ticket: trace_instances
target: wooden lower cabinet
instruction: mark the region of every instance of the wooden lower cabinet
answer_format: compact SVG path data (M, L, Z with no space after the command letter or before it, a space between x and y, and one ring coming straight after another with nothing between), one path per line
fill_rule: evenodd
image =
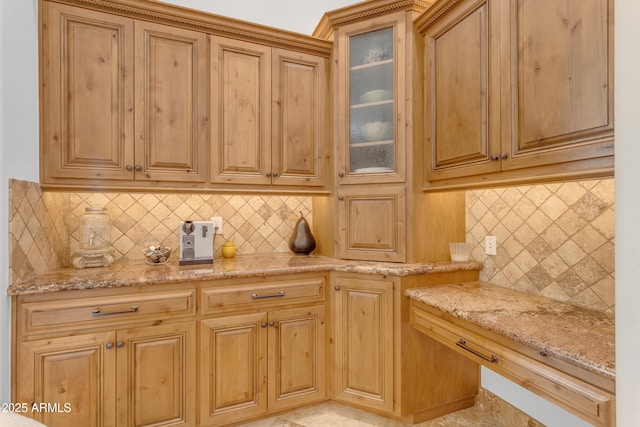
M191 360L195 358L195 321L180 323L84 334L76 336L40 339L21 343L19 351L20 357L17 361L18 383L17 401L32 404L54 404L54 410L29 411L31 416L49 427L84 426L195 426L195 369Z
M269 312L248 313L202 320L200 332L200 346L201 354L200 421L203 426L222 425L325 399L324 377L325 373L325 309L324 304L306 307L276 310Z
M477 271L462 272L413 276L393 276L351 273L336 273L332 280L330 303L331 311L331 330L328 342L333 343L330 352L332 356L332 397L337 401L359 407L410 424L414 424L474 405L479 383L479 371L477 365L439 343L424 336L410 326L408 321L409 301L402 293L409 287L419 287L448 282L466 281L477 275Z

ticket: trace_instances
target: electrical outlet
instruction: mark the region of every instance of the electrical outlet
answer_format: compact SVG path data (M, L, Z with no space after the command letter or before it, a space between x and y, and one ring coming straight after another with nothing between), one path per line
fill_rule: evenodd
M493 255L495 256L497 254L496 249L497 244L496 237L497 236L491 236L487 235L485 239L485 253L488 255Z
M223 226L222 217L211 217L211 221L213 222L213 229L215 230L215 234L219 235L223 234Z

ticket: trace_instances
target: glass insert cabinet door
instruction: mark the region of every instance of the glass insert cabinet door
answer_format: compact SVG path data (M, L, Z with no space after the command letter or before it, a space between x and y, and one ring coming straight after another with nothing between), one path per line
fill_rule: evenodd
M348 111L349 135L349 147L347 151L349 172L353 174L366 173L383 173L396 171L395 138L394 120L395 114L394 71L395 73L394 28L390 27L348 37L348 76L349 107Z

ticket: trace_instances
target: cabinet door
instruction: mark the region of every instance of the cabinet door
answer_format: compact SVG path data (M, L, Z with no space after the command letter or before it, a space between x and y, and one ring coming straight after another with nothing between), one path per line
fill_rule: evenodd
M273 85L272 94L273 98L272 147L272 183L277 185L324 186L326 178L330 144L327 140L327 71L327 60L320 57L278 49L273 49Z
M200 424L205 425L221 425L263 414L267 411L267 380L266 376L267 348L267 313L250 314L203 320L200 331L200 375L201 379L200 392Z
M196 359L195 340L195 322L184 322L175 324L162 325L118 331L116 345L118 353L117 387L118 397L118 426L195 426L195 363Z
M270 184L272 171L271 160L271 47L211 36L211 116L211 141L212 145L211 172L211 180L215 183L259 184Z
M133 20L119 16L48 2L42 2L42 28L41 41L44 45L41 58L42 131L42 178L45 183L54 181L59 178L131 180L134 172L127 170L127 165L132 165L134 153L133 44Z
M405 100L406 91L404 86L406 57L405 23L405 12L398 12L341 27L338 38L337 107L337 167L340 184L396 182L405 182L405 121L411 119L406 116Z
M504 141L511 151L511 158L503 163L503 170L613 155L613 0L558 0L524 1L511 2L510 53L504 57L510 62L504 68L510 70L511 85L505 83L504 88L515 88L505 107L507 123L513 124L510 136Z
M281 410L324 399L325 351L325 306L313 306L309 307L278 311L269 313L268 344L268 405L269 411Z
M343 187L338 190L338 258L352 259L405 262L406 237L405 208L405 187L393 186L380 186L376 187Z
M136 110L135 179L189 182L205 182L207 174L207 110L208 106L207 51L206 34L143 21L135 21L136 41Z
M116 361L115 332L105 332L68 337L43 339L20 344L18 351L16 402L28 403L30 411L32 403L42 403L55 405L55 410L32 411L28 414L49 427L83 426L90 427L114 426L116 415Z
M334 390L336 399L354 403L389 412L393 412L393 282L358 278L336 277L337 288L332 292L334 300L334 321L335 353Z
M500 138L500 43L499 36L500 17L496 2L491 0L485 1L466 0L461 2L424 30L425 54L425 96L426 132L428 143L426 163L428 181L500 171Z

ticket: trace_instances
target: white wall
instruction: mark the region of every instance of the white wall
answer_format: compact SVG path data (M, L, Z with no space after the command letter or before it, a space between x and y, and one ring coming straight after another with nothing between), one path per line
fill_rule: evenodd
M636 218L640 217L640 197L636 187L640 180L640 169L637 165L640 153L640 113L636 107L640 94L637 72L640 68L640 56L636 47L640 32L636 21L640 15L640 3L635 0L616 0L616 250L616 281L618 426L633 426L637 421L637 406L640 393L640 365L634 355L640 354L640 291L640 267L638 249L640 233ZM34 181L38 181L37 25L37 0L0 0L0 170L0 277L8 282L8 177ZM308 34L312 31L324 12L354 2L347 0L329 0L318 2L290 0L248 0L240 2L205 0L173 0L173 3ZM554 406L522 392L511 383L489 373L483 373L483 385L550 426L578 425L576 421ZM9 298L0 295L0 349L5 350L0 352L0 402L10 402L10 367L9 363L10 331Z
M37 69L37 0L0 0L0 7L0 100L0 151L0 274L3 291L0 295L0 360L0 402L10 402L10 298L3 293L8 283L8 177L34 181L38 181L38 124Z

